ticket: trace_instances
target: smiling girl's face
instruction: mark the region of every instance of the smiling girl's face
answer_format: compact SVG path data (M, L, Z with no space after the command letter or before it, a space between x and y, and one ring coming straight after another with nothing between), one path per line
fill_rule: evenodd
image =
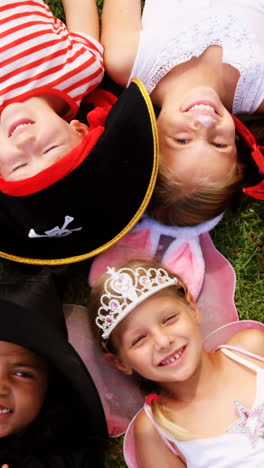
M187 93L178 101L171 99L164 103L157 121L158 125L160 150L160 158L162 166L172 170L183 183L190 184L206 178L212 182L221 183L233 169L237 162L237 153L235 141L235 125L231 115L223 105L213 89L205 87L196 87Z
M117 368L129 375L134 371L149 380L161 383L177 381L184 381L191 377L197 368L200 361L203 340L198 325L199 321L197 308L192 303L188 304L184 299L177 297L172 287L155 294L139 305L120 322L112 333L111 340L114 347L118 352L118 356L113 361Z
M41 409L47 392L48 384L48 366L45 360L29 350L16 344L4 341L0 341L0 438L5 437L20 432L35 420Z

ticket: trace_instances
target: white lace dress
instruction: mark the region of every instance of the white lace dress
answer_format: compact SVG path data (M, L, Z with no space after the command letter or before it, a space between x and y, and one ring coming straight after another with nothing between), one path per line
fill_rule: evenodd
M254 112L264 99L264 0L146 0L142 18L142 28L137 55L130 78L137 77L143 81L149 93L153 91L160 80L174 67L202 54L211 45L220 45L223 51L223 62L231 65L237 69L240 74L235 93L232 112Z

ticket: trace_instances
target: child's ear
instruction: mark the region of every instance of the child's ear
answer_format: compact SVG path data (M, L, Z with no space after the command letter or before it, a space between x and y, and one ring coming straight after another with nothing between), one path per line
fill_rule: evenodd
M74 127L78 134L84 137L89 131L89 127L85 124L81 122L80 121L75 119L76 120L71 120L70 123L71 126Z
M119 370L126 375L131 375L133 372L133 370L124 363L123 362L117 355L107 352L109 353L104 353L104 356L108 363Z

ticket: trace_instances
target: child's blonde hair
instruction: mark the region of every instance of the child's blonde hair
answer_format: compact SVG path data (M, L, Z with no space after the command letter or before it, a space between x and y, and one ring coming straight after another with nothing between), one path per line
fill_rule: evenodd
M159 402L157 401L152 401L151 406L152 415L155 422L161 429L165 436L169 439L173 437L178 440L185 441L202 438L202 434L195 434L189 431L183 427L176 424L173 419L172 412Z
M218 182L211 181L207 178L203 178L191 186L186 187L186 185L178 179L174 171L160 165L158 177L152 197L147 210L150 216L167 225L190 226L209 220L221 214L229 205L232 199L237 192L241 191L241 182L243 175L242 165L236 163L224 181Z
M105 281L109 278L109 274L104 273L98 280L92 289L88 300L89 318L93 334L96 340L101 346L103 351L118 354L118 350L114 346L110 336L106 343L101 339L102 331L96 324L95 320L97 316L98 310L101 306L100 299L104 292ZM188 440L200 437L177 425L173 420L171 413L161 402L153 401L151 406L152 408L152 413L155 421L166 435L175 437L180 440ZM180 283L167 287L175 292L175 297L180 301L190 306L195 302L188 291L187 287L181 278L165 268L162 267L168 273L170 277L174 277L178 279ZM139 267L145 268L147 270L151 268L160 268L161 266L157 263L153 261L139 260L131 260L124 264L116 266L116 270L123 268L129 268L133 270ZM148 381L140 376L140 385L144 393L146 393L146 388L150 389L149 381Z

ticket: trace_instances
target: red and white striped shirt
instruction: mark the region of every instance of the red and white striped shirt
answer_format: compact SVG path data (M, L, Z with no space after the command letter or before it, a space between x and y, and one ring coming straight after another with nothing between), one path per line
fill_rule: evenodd
M73 118L76 114L83 98L99 85L102 79L104 70L103 65L103 46L93 38L83 33L70 33L63 22L54 17L47 5L41 0L1 0L0 5L0 114L5 106L13 102L22 102L31 97L46 94L55 95L63 99L69 106L70 110L64 117L68 120Z

